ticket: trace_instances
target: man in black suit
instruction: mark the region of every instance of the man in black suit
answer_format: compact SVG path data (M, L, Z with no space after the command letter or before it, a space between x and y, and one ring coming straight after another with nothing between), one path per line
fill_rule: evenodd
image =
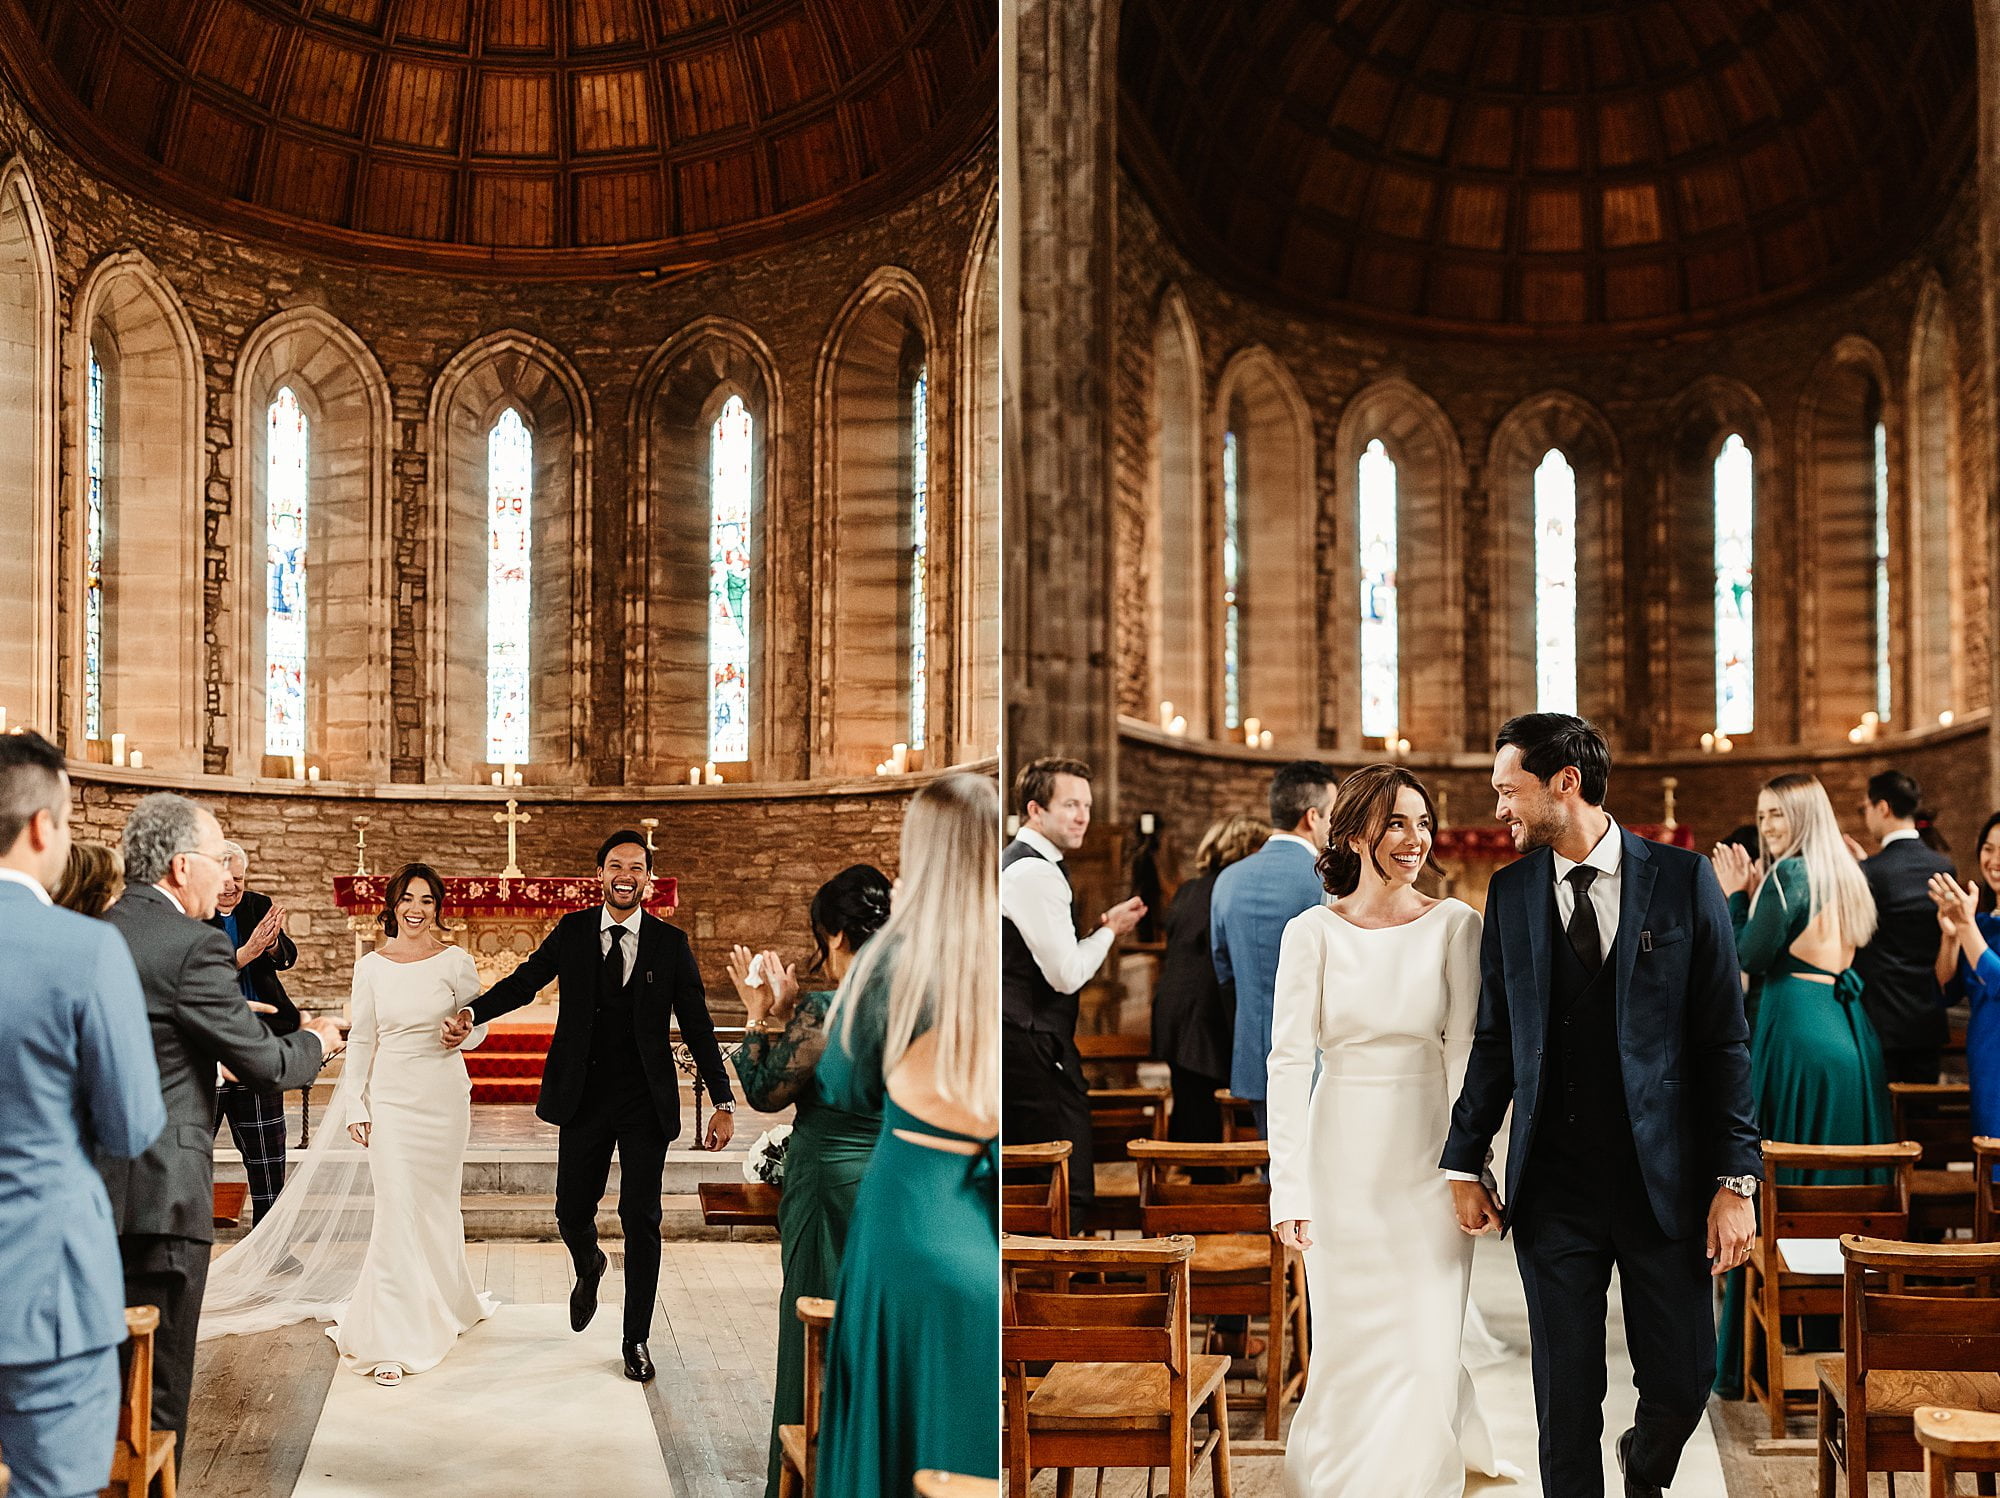
M1511 1228L1529 1308L1543 1487L1549 1498L1601 1498L1606 1292L1616 1266L1639 1399L1634 1426L1618 1439L1626 1498L1655 1498L1672 1481L1683 1445L1702 1420L1715 1370L1711 1278L1745 1261L1755 1232L1754 1196L1761 1167L1736 948L1727 904L1705 858L1624 832L1603 809L1611 758L1603 737L1581 718L1534 713L1509 721L1498 734L1494 778L1499 817L1524 856L1492 876L1483 926L1482 987L1474 1046L1442 1159L1461 1227L1470 1234ZM1483 1178L1491 1140L1513 1104L1504 1211Z
M225 876L223 837L214 816L185 797L161 792L139 800L127 820L121 841L127 886L104 918L126 938L144 992L168 1122L155 1144L135 1161L100 1155L97 1163L108 1192L124 1265L126 1305L156 1305L162 1315L155 1342L153 1427L177 1432L176 1462L183 1454L197 1330L213 1241L213 1137L218 1063L249 1086L272 1092L306 1086L343 1043L334 1021L316 1017L291 1036L273 1037L251 1012L237 983L235 959L227 938L207 925Z
M1862 1004L1882 1041L1887 1081L1935 1084L1939 1079L1942 1049L1948 1037L1945 1003L1935 972L1940 940L1936 908L1927 892L1931 876L1941 873L1955 878L1954 862L1924 843L1916 822L1920 806L1920 786L1910 775L1890 769L1870 778L1861 811L1866 828L1880 850L1860 863L1876 903L1878 922L1874 938L1856 953L1853 965L1863 979Z
M273 1036L293 1034L301 1027L301 1015L287 994L279 973L296 965L298 948L284 929L286 912L263 893L247 890L247 852L236 842L224 842L225 878L210 925L224 932L234 947L238 986ZM226 1074L217 1098L216 1129L226 1116L245 1170L256 1222L261 1222L283 1188L286 1172L286 1127L283 1092L254 1089Z
M478 1025L529 1003L552 979L558 983L558 1014L537 1104L537 1115L560 1129L555 1213L578 1276L570 1301L572 1329L582 1332L595 1314L597 1290L609 1260L597 1245L596 1220L615 1146L621 1169L619 1209L626 1259L622 1354L627 1378L647 1383L656 1372L647 1347L660 1264L661 1187L666 1150L680 1130L680 1082L669 1029L676 1019L715 1108L702 1148L719 1151L733 1137L733 1094L689 940L683 931L644 912L643 902L651 883L651 853L640 833L620 830L606 839L597 855L604 903L564 917L536 952L443 1027L443 1043L454 1048Z

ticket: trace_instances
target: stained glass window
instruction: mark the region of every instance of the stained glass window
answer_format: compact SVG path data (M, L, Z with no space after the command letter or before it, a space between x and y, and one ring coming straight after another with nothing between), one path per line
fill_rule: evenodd
M517 410L509 406L488 433L488 567L487 762L500 764L529 762L529 715L533 437Z
M1716 727L1723 734L1749 733L1754 728L1753 495L1753 457L1740 435L1732 433L1725 440L1714 464L1715 547Z
M1235 431L1224 431L1222 464L1223 496L1222 559L1223 600L1223 673L1224 727L1232 729L1239 727L1242 715L1240 681L1241 652L1240 541L1239 446Z
M1399 650L1397 597L1397 471L1381 440L1371 440L1359 461L1359 526L1361 581L1361 670L1363 735L1390 739L1397 736L1399 709Z
M104 738L102 717L104 524L105 510L104 471L105 390L103 372L93 343L88 346L87 485L85 552L85 736L89 739Z
M1891 717L1892 691L1890 660L1890 608L1888 467L1885 425L1878 421L1874 428L1875 534L1875 598L1874 621L1876 664L1876 712L1885 721Z
M909 747L921 748L925 741L927 705L927 468L927 368L920 368L913 383L911 402L911 560L909 614L910 663L910 708Z
M1560 450L1550 449L1535 472L1534 489L1537 711L1573 714L1577 711L1577 624L1576 473Z
M307 546L309 422L293 390L282 387L267 410L267 494L266 754L291 756L305 753L307 626Z
M748 620L750 570L753 425L751 416L740 396L730 396L711 429L711 502L709 598L709 758L717 763L746 761L749 757L749 692L750 648Z

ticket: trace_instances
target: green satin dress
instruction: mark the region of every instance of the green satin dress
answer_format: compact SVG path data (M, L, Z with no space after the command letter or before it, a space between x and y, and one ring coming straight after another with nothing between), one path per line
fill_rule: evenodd
M768 1460L766 1498L777 1498L781 1463L777 1433L779 1425L803 1423L804 1329L793 1309L799 1296L834 1298L857 1194L881 1129L881 1107L851 1109L828 1102L815 1072L826 1044L825 1020L832 992L803 994L783 1035L750 1034L732 1057L748 1103L762 1113L794 1107L793 1130L787 1141L782 1195L778 1212L782 1270L776 1383Z
M1751 1048L1751 1079L1761 1136L1772 1141L1807 1144L1874 1144L1890 1140L1891 1118L1884 1062L1878 1036L1860 1002L1862 980L1851 967L1835 975L1798 959L1789 950L1810 922L1810 893L1803 860L1787 857L1775 866L1754 906L1745 893L1728 897L1743 971L1763 983ZM1742 1386L1742 1270L1726 1275L1718 1347L1716 1393L1739 1398ZM1801 1171L1806 1184L1854 1184L1865 1178L1863 1172Z
M915 1472L930 1467L985 1478L998 1478L999 1355L998 1137L976 1139L924 1121L887 1098L881 1069L887 998L886 973L859 994L851 1037L838 1016L818 1073L829 1100L853 1110L881 1106L883 1127L850 1223L828 1351L816 1483L818 1498L908 1498ZM977 1143L971 1156L946 1152L897 1137L897 1130Z

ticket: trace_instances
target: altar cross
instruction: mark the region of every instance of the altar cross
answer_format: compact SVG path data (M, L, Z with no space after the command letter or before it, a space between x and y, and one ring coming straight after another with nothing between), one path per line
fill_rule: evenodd
M532 820L532 815L518 810L518 801L511 797L506 801L507 812L495 813L492 818L496 823L505 823L507 828L508 849L507 864L500 877L509 879L518 879L524 877L522 869L518 866L517 847L517 830L520 825Z

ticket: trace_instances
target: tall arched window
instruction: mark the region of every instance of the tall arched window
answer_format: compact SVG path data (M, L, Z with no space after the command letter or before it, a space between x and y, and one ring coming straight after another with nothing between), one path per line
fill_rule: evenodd
M1740 434L1730 433L1724 441L1714 463L1714 573L1716 721L1717 730L1730 735L1751 732L1754 727L1754 488L1752 455Z
M54 544L56 479L54 420L60 387L55 360L57 287L52 251L33 182L19 158L0 162L0 429L7 437L6 460L0 468L0 612L0 700L13 722L34 724L45 732L53 730L55 673L54 634L58 618Z
M1380 439L1373 439L1359 458L1359 536L1361 579L1361 635L1362 735L1388 739L1398 736L1400 672L1397 603L1397 469Z
M488 432L489 563L487 585L487 761L497 763L527 763L530 759L530 686L531 552L534 439L518 410L509 405Z
M1573 714L1577 713L1577 591L1576 472L1560 449L1550 448L1537 468L1534 476L1535 531L1535 588L1537 711Z
M1149 718L1160 701L1171 702L1196 737L1209 737L1220 727L1212 708L1210 611L1187 605L1210 596L1216 572L1205 551L1211 526L1204 523L1200 343L1183 297L1172 287L1162 297L1153 337L1146 557L1148 627L1146 636L1154 699L1142 704Z
M87 412L84 605L84 701L85 735L89 740L103 738L103 670L106 386L94 342L87 345L88 408Z
M1241 516L1239 482L1239 443L1234 429L1224 432L1222 462L1223 506L1222 545L1223 667L1223 727L1233 730L1241 725Z
M927 560L928 538L928 368L920 365L911 384L909 593L906 615L909 638L909 746L921 750L926 740L928 675L927 648L929 613Z
M1799 580L1798 671L1782 679L1798 683L1800 732L1807 740L1837 741L1871 713L1886 718L1895 664L1890 658L1892 607L1900 602L1901 580L1890 577L1888 552L1901 552L1902 536L1890 531L1888 440L1893 421L1887 410L1888 370L1880 351L1865 339L1851 334L1836 341L1808 382L1799 402L1800 469L1795 491Z
M1957 345L1942 285L1932 282L1920 297L1911 353L1907 520L1902 531L1902 584L1907 630L1901 656L1905 673L1904 714L1914 726L1933 721L1940 712L1964 705L1966 642L1952 621L1964 616L1968 575L1981 547L1964 548L1957 540L1965 519L1959 514Z
M1885 721L1891 717L1892 701L1891 635L1890 528L1887 435L1886 425L1878 419L1874 427L1875 527L1874 538L1875 568L1875 611L1876 713Z
M729 396L710 432L709 629L708 757L716 763L737 763L750 758L750 702L751 634L749 612L751 568L754 429L752 417L741 395Z
M292 756L306 753L307 574L309 423L292 388L282 387L267 409L267 453L266 754Z

